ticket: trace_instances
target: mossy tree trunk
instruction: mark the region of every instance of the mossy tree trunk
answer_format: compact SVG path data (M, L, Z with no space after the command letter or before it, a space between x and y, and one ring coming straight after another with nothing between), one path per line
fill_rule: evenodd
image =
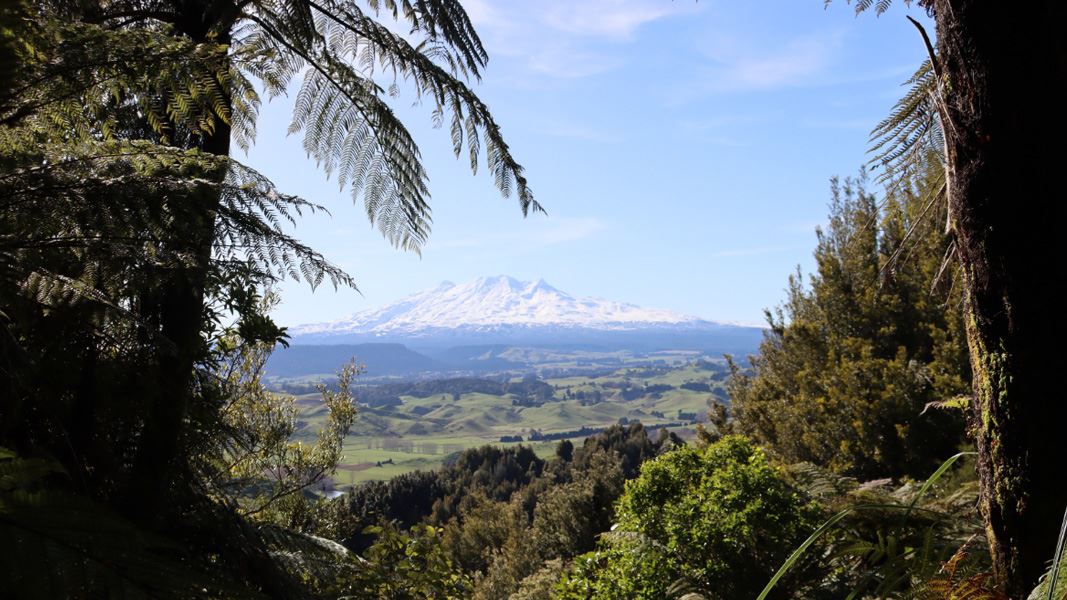
M1064 314L1067 285L1067 198L1064 188L1067 91L1067 1L1043 0L1008 5L987 0L935 0L939 62L943 71L951 224L955 232L966 295L967 326L974 379L972 426L980 458L981 500L997 582L1014 598L1025 598L1051 560L1067 498L1067 321Z

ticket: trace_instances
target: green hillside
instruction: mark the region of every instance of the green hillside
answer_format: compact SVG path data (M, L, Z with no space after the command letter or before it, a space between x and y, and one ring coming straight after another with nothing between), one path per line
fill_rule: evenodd
M550 454L558 438L582 439L594 431L620 422L639 421L652 428L665 425L684 433L699 419L704 419L711 400L725 401L725 370L721 362L698 361L672 366L622 368L601 375L577 376L543 380L552 387L552 396L533 405L521 405L528 400L515 393L466 392L457 394L401 395L397 406L361 406L355 426L346 439L344 456L334 480L339 488L364 481L387 479L407 471L438 468L450 454L489 443L508 445L516 441L501 442L502 438L522 437L523 443L532 444L539 454ZM312 441L325 415L319 393L296 396L301 409L299 437ZM705 384L709 391L696 391L680 387L686 384ZM478 387L478 380L471 380L467 385ZM544 435L554 439L538 441Z

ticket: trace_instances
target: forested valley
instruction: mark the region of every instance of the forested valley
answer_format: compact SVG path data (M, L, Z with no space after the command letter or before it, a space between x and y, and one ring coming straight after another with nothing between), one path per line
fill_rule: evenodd
M1067 129L1062 112L1067 5L1051 0L1008 7L966 0L922 0L935 31L913 20L927 55L889 116L875 126L866 169L829 181L827 221L814 232L814 270L789 277L783 303L769 308L758 353L665 366L627 365L585 378L466 378L362 384L359 364L339 364L332 380L277 387L263 373L271 354L292 341L272 316L283 280L354 287L354 276L293 234L291 226L326 207L283 190L239 158L254 142L263 102L292 94L291 137L366 210L366 217L395 248L421 252L430 236L430 183L421 150L390 102L402 92L414 95L471 170L482 169L523 215L543 212L496 119L475 91L489 55L458 0L8 0L0 8L0 378L0 594L12 598L275 598L606 599L1066 598L1063 435L1067 404L1058 401L1065 334L1059 298L1066 287L1059 151L1041 144ZM443 454L434 464L326 494L355 439L450 433L455 422L481 427L493 401L515 420L555 409L554 420L523 420L524 434ZM852 2L860 18L875 18L893 3Z

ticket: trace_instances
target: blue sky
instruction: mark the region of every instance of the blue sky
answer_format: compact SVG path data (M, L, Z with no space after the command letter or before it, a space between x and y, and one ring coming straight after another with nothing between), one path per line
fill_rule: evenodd
M884 16L856 15L843 0L824 8L822 0L466 0L465 4L490 52L490 64L476 90L493 111L516 157L526 168L532 189L549 214L523 218L514 199L501 198L486 175L471 176L466 160L455 160L447 131L432 129L428 106L412 107L413 93L400 96L395 105L419 142L431 180L434 231L421 256L395 250L369 225L361 209L305 156L297 136L285 137L291 103L278 97L262 109L257 144L245 160L272 178L282 189L327 205L333 215L304 217L295 233L354 275L362 293L325 286L313 293L303 284L286 282L275 318L283 325L329 320L387 303L445 280L460 281L484 275L506 274L531 281L540 278L571 294L603 297L720 320L761 323L763 309L780 303L787 278L798 265L809 270L816 226L825 220L830 176L854 174L866 160L868 131L885 115L902 90L901 84L925 56L921 40L904 15L924 18L922 10L898 3Z

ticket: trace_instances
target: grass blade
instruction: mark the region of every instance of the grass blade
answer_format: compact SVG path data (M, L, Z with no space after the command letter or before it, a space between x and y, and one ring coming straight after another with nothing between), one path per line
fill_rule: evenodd
M956 461L965 456L970 455L977 455L977 452L969 451L958 453L949 458L925 481L912 501L909 505L904 517L905 521L919 501L925 494L944 474Z
M842 519L861 507L857 506L846 509L836 514L825 522L810 536L790 555L768 583L758 597L757 600L764 600L773 589L777 583L792 567L804 552L827 531Z
M1056 588L1063 555L1065 539L1067 536L1067 511L1065 511L1064 517L1061 523L1061 527L1056 549L1052 564L1052 569L1048 589L1047 600L1053 600Z

